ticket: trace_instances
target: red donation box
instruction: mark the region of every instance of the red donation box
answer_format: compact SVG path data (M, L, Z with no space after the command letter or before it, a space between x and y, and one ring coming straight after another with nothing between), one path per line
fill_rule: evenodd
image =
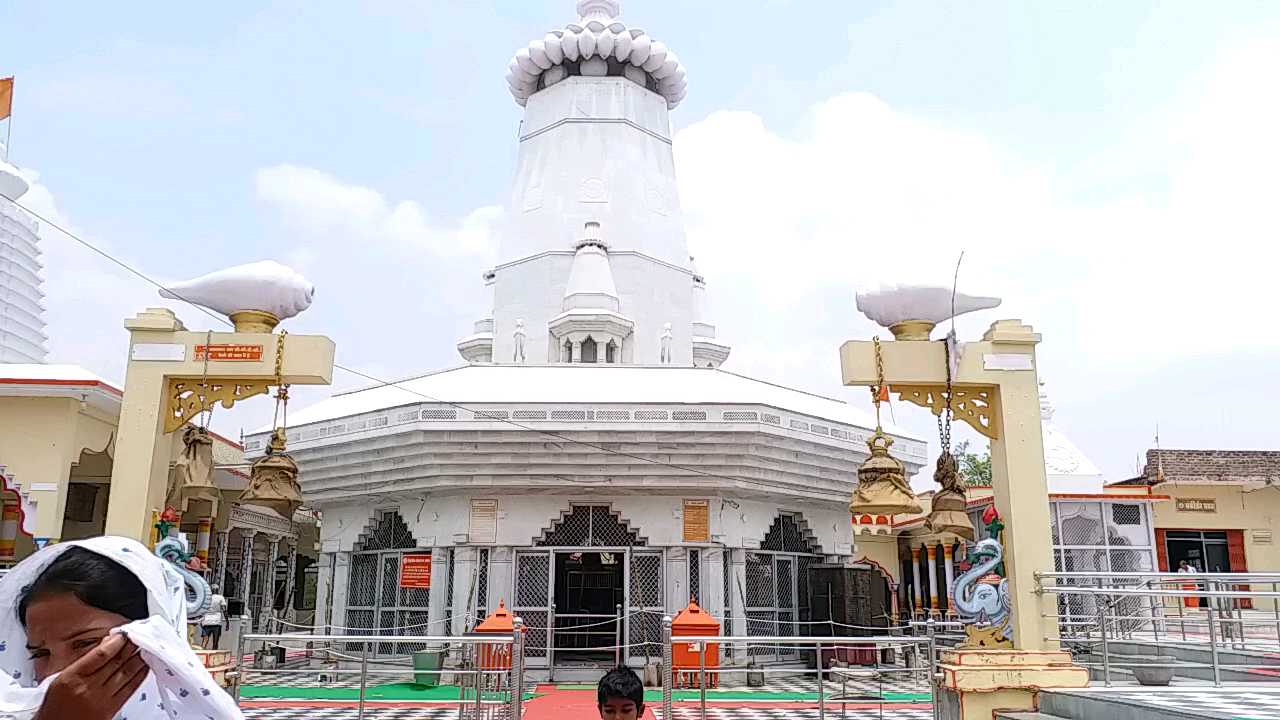
M508 643L483 643L478 645L479 665L481 670L489 671L498 670L509 670L511 666L511 657L512 645ZM506 607L504 601L500 601L498 608L477 625L474 634L489 634L502 635L510 639L514 632L514 617Z
M719 622L691 600L688 606L679 612L672 621L672 670L676 687L699 687L699 671L702 667L709 671L706 675L708 687L718 687L719 643L705 643L702 648L696 643L678 642L679 637L719 636L721 627ZM700 664L700 652L703 659Z
M399 587L404 588L429 589L431 584L432 555L428 553L408 553L401 556Z

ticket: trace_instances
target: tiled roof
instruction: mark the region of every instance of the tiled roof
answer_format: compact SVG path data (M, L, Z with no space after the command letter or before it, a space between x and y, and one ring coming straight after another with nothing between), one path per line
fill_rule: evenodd
M1257 482L1280 482L1280 451L1149 449L1146 454L1146 462L1142 475L1114 484L1121 485L1153 485L1161 481L1158 476L1162 473L1164 482L1215 482L1234 483Z

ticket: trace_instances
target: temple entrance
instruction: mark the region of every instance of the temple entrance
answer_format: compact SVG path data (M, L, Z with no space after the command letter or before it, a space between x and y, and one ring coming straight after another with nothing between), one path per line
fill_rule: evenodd
M606 667L616 664L616 648L619 635L620 606L624 605L624 563L626 551L609 552L573 551L555 553L554 601L554 644L556 665L563 667Z
M661 651L661 618L663 614L663 550L646 547L646 541L607 505L572 505L527 549L516 550L514 567L515 611L526 623L526 662L530 668L608 668L621 661L637 662Z

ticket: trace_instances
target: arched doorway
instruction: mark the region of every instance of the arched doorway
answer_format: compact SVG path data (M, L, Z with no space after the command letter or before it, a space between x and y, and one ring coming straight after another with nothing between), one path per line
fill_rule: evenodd
M821 562L822 556L816 541L800 514L784 513L777 516L761 543L760 549L746 553L746 576L745 601L747 634L755 636L792 636L800 634L801 623L810 621L809 569L812 564ZM794 660L799 654L794 647L767 646L751 649L751 656L780 660Z
M616 662L615 646L620 636L634 657L644 657L645 643L651 643L655 654L661 640L661 616L663 611L662 550L647 548L647 541L606 504L574 504L533 541L533 549L517 551L514 565L515 609L527 626L526 654L530 667L610 667ZM622 627L618 626L618 605L623 607Z
M401 570L406 555L430 557L430 551L417 549L415 538L397 511L385 511L367 530L352 552L348 588L348 603L345 623L354 635L365 629L371 634L384 635L429 634L429 612L430 588L402 587ZM391 643L381 643L376 652L402 654L419 648L402 643L393 648Z

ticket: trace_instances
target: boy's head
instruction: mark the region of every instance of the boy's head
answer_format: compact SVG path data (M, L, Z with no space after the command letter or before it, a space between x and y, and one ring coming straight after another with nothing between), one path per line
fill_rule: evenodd
M634 671L624 667L618 667L602 677L598 685L598 707L602 720L633 720L642 716L644 707L644 689L641 681Z

